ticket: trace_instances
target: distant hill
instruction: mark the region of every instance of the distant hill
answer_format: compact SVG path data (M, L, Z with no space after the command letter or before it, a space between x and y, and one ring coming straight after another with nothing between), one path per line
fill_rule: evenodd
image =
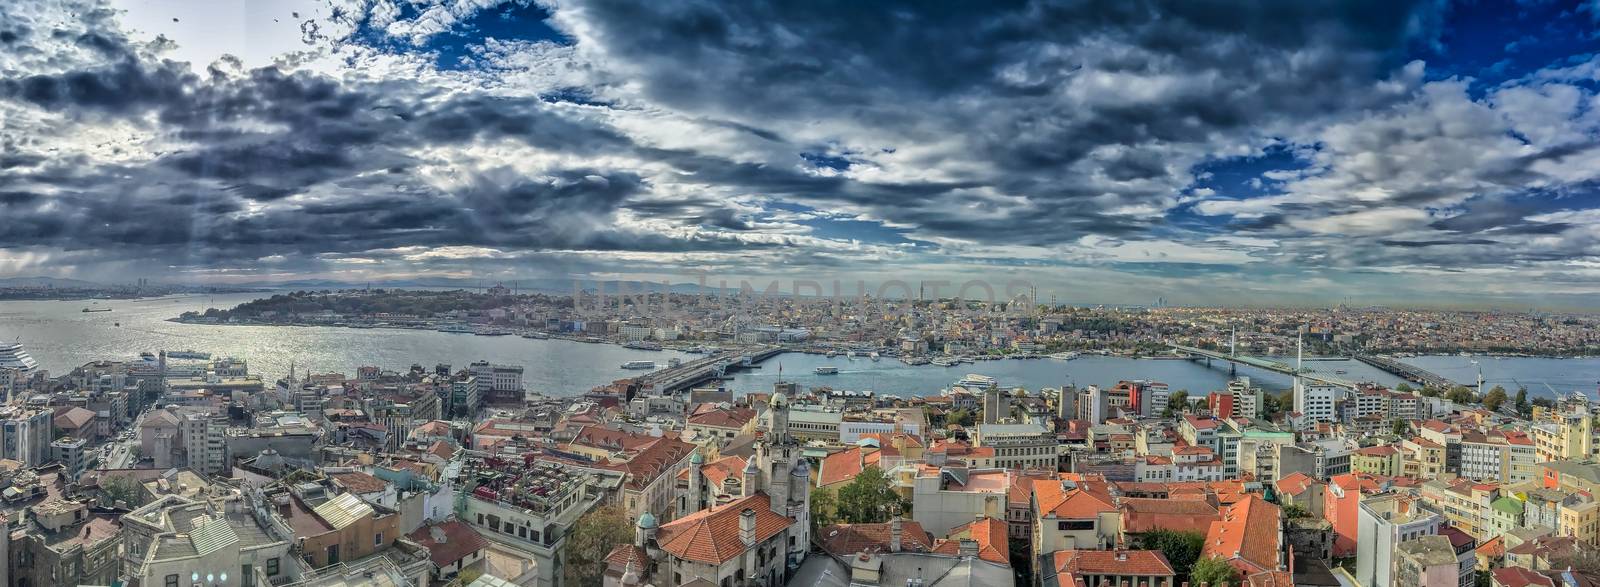
M29 277L22 277L0 278L0 288L40 288L47 287L58 288L91 289L106 288L106 284L89 281L41 276L33 276Z

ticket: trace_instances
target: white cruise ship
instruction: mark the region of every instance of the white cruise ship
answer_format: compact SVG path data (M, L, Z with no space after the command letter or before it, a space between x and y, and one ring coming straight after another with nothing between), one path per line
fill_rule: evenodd
M21 343L0 343L0 368L19 370L25 372L31 372L38 368L37 362L22 348Z
M651 361L644 361L630 361L621 365L621 368L626 369L635 369L639 370L648 369L654 369L656 366L655 362Z
M971 389L972 388L987 389L988 387L997 385L997 380L992 377L979 374L968 374L954 384Z

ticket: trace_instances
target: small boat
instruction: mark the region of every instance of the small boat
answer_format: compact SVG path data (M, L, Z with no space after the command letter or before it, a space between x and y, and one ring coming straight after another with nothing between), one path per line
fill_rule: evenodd
M854 359L858 356L855 350L850 350L846 352L846 357L850 359Z
M834 350L830 350L826 352L825 356L829 358L833 358L837 356L838 352Z
M960 363L957 359L949 357L940 357L931 360L931 364L946 367L950 367Z
M656 366L653 361L629 361L622 364L620 368L632 370L637 370L654 369Z
M881 357L880 353L875 351L871 352L869 356L872 361L879 361Z
M828 366L820 366L815 368L815 373L821 375L827 375L838 374L840 370L836 367Z
M1340 370L1335 370L1335 374L1347 374L1348 372L1347 370L1339 369Z

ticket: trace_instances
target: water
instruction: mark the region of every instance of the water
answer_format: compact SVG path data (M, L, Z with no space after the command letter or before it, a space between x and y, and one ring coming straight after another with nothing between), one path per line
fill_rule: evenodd
M244 326L184 324L166 321L185 311L230 307L268 294L235 294L211 296L190 296L135 300L101 300L94 306L114 308L112 312L82 313L89 301L0 301L0 340L20 340L42 367L57 376L85 363L101 359L134 359L142 351L191 349L249 360L251 372L271 381L287 373L292 361L300 370L335 371L353 375L357 366L372 365L401 371L416 363L431 369L438 362L460 368L475 360L525 366L524 383L529 390L550 395L574 395L620 378L640 375L644 371L620 369L620 365L631 360L652 360L664 366L671 357L693 357L679 352L626 349L616 345L527 339L516 336L483 337L466 334L400 329L356 329L337 327Z
M738 391L767 391L778 378L778 367L782 364L784 380L798 382L802 387L829 386L836 390L871 391L893 395L933 395L968 373L992 376L1004 387L1020 386L1032 390L1072 383L1080 387L1092 384L1108 387L1122 380L1145 379L1167 383L1172 391L1187 390L1192 397L1223 389L1231 378L1228 364L1216 360L1209 367L1203 362L1180 360L1085 356L1069 361L1046 358L1034 359L983 361L947 367L930 365L910 366L896 359L884 358L876 362L864 357L851 359L841 355L831 358L821 355L786 354L763 363L758 370L737 373L731 386ZM1397 385L1401 380L1364 364L1347 361L1308 361L1305 367L1340 378ZM1240 365L1236 375L1251 377L1253 383L1270 391L1288 390L1292 382L1288 376ZM832 366L840 369L837 375L819 375L813 370L818 366ZM1334 375L1335 370L1346 370L1346 374Z
M401 371L416 362L430 368L440 361L458 367L480 360L525 366L524 382L530 390L551 395L573 395L614 380L643 373L620 369L622 362L648 359L664 365L671 357L693 359L693 355L626 349L615 345L527 339L514 336L489 337L415 330L312 327L199 325L166 321L185 311L230 307L268 294L233 294L102 301L91 305L112 307L113 312L81 313L88 301L0 301L0 340L20 340L42 367L57 375L95 359L134 359L141 351L192 349L249 360L253 372L271 380L286 374L292 361L301 368L353 374L357 366L372 365ZM754 370L737 373L730 385L736 392L770 391L782 365L784 378L808 387L825 385L842 390L868 390L895 395L932 395L969 372L995 377L1003 385L1035 389L1066 384L1108 386L1125 379L1151 379L1196 395L1223 388L1230 377L1227 363L1087 356L1071 361L1048 359L983 361L946 368L932 365L910 366L890 357L877 361L788 353L764 363ZM1577 390L1592 392L1600 378L1600 358L1565 359L1493 358L1478 358L1488 386L1527 387L1534 396L1551 395L1547 384L1564 394ZM1347 361L1306 361L1306 367L1341 379L1399 385L1400 379L1363 364ZM1454 356L1417 357L1407 361L1462 383L1475 382L1477 374L1470 358ZM1288 376L1240 366L1237 371L1270 391L1289 389ZM816 375L814 368L825 365L839 367L838 375Z

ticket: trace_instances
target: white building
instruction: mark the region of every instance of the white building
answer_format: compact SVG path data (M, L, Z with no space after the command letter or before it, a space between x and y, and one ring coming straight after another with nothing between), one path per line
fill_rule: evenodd
M1296 377L1293 390L1294 409L1312 421L1331 422L1336 421L1335 403L1337 398L1343 393L1343 389L1337 386L1308 381L1302 378Z
M50 447L53 435L53 419L51 411L16 407L7 407L0 410L0 458L15 460L31 468L44 465L54 457Z
M1446 523L1444 516L1413 497L1399 494L1385 494L1362 499L1358 506L1356 579L1361 585L1369 587L1400 586L1393 574L1395 554L1399 544L1421 536L1435 535Z
M523 380L524 367L514 365L499 365L491 364L485 361L470 363L469 368L477 379L480 390L515 392L523 390Z
M226 446L226 421L218 415L191 413L184 415L181 423L182 431L181 435L187 461L187 466L195 471L207 474L219 474L227 471Z
M1254 387L1249 377L1239 377L1230 381L1225 391L1232 396L1233 410L1233 416L1251 419L1256 419L1262 410L1263 390L1259 387Z

